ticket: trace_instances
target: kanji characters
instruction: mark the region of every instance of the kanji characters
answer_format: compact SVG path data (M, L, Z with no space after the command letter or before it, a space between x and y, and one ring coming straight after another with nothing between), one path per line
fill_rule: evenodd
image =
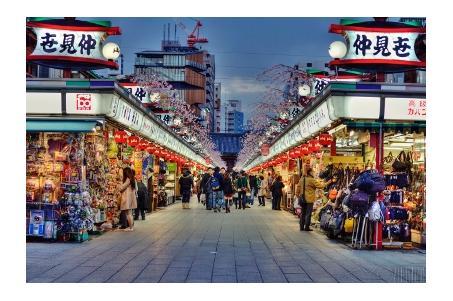
M389 40L388 36L377 36L376 46L374 48L376 51L372 54L375 55L376 55L380 53L381 51L382 56L390 56L391 54L391 53L388 48L388 44Z
M40 46L42 46L44 52L49 53L55 52L57 49L57 48L53 46L59 43L55 40L56 34L45 33L45 36L41 37L42 41L43 40L40 44Z
M80 53L83 54L84 54L84 50L86 50L86 54L89 55L90 55L91 50L95 49L96 47L96 40L92 38L93 37L89 34L85 35L86 34L82 34L82 36L81 40L78 45L80 48Z
M411 46L406 43L410 40L407 38L398 37L397 40L393 41L395 46L393 49L394 51L395 49L395 54L400 57L406 57L410 55L410 53L406 52L407 50L412 48Z
M359 55L359 51L361 51L362 55L365 56L367 50L371 49L372 40L368 39L366 35L361 35L357 34L357 37L353 45L354 48L355 46L355 51L356 55Z
M75 36L74 34L64 34L63 37L63 43L61 44L60 45L61 50L59 52L61 53L65 51L66 51L70 54L74 54L78 51L74 48Z
M141 100L139 101L143 101L143 98L146 97L146 92L142 87L138 87L134 95L138 98Z
M328 81L320 80L316 80L315 89L315 95L319 94L328 84Z

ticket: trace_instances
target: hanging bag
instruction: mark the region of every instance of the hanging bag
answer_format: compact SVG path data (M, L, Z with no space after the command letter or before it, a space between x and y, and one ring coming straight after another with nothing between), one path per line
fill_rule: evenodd
M380 201L374 201L368 211L368 216L369 220L374 222L377 221L381 221L383 220L383 216L379 202Z
M298 202L300 207L301 205L306 203L305 194L305 175L303 178L303 186L302 191L303 189L302 195L299 197Z
M407 171L406 155L404 151L401 151L400 153L395 160L392 165L393 170L396 172L403 172Z

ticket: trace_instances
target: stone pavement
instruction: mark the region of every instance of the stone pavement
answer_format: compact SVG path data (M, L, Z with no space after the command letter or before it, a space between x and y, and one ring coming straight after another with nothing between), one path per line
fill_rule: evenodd
M273 211L268 207L258 207L256 203L252 208L244 210L233 210L230 214L220 213L204 210L202 206L192 201L191 210L182 210L180 202L156 213L148 215L146 221L136 221L135 232L110 232L83 243L27 243L27 282L183 282L252 282L295 282L299 283L312 282L426 282L425 253L418 251L380 251L354 250L341 243L329 240L326 236L316 232L300 232L297 219L285 211Z

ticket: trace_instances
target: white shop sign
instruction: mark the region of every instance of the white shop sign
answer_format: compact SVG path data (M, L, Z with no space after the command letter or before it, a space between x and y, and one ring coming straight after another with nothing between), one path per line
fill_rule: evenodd
M329 105L330 109L330 115L333 120L341 118L360 119L378 119L380 112L380 97L367 97L345 96L331 96L328 100Z
M115 97L112 102L111 109L108 116L112 118L118 122L131 128L138 131L141 129L143 120L143 113L136 109L131 105L122 100Z
M397 33L383 32L357 31L345 31L349 47L347 54L342 60L355 59L391 60L418 62L419 60L417 57L415 50L415 42L420 33L402 32Z
M410 98L385 98L385 109L384 118L387 120L403 120L422 121L426 121L426 99Z
M78 114L87 115L85 114L95 115L104 114L112 105L113 98L114 96L110 94L88 93L82 92L77 93L66 93L66 112L69 114Z
M27 92L26 97L26 114L62 114L61 97L61 93L49 93L31 92Z
M95 59L93 60L108 61L102 54L102 41L107 36L106 32L100 31L84 31L66 30L46 28L40 28L36 27L32 29L35 32L37 40L36 47L31 55L37 57L45 56L48 57L60 57L64 56L72 58Z

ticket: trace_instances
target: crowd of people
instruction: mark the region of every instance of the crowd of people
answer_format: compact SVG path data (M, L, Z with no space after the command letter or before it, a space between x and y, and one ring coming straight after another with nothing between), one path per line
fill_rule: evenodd
M217 213L223 212L230 213L234 203L235 209L244 210L254 205L254 199L258 198L258 206L266 206L266 200L272 200L272 210L281 210L280 205L283 194L284 184L281 176L271 171L267 173L266 178L262 175L247 175L246 171L236 172L230 172L223 168L210 168L203 174L191 174L190 169L184 169L179 181L183 209L190 209L190 200L192 195L196 194L198 202L203 204L207 210L212 210ZM127 231L133 231L134 220L138 220L140 216L144 221L148 203L148 193L145 184L136 180L134 169L127 167L123 169L123 181L117 190L119 197L119 205L121 212L120 218L121 228ZM300 226L300 231L312 231L310 227L313 205L316 199L316 190L324 188L330 184L314 177L312 169L308 167L296 187L296 193L301 207Z

